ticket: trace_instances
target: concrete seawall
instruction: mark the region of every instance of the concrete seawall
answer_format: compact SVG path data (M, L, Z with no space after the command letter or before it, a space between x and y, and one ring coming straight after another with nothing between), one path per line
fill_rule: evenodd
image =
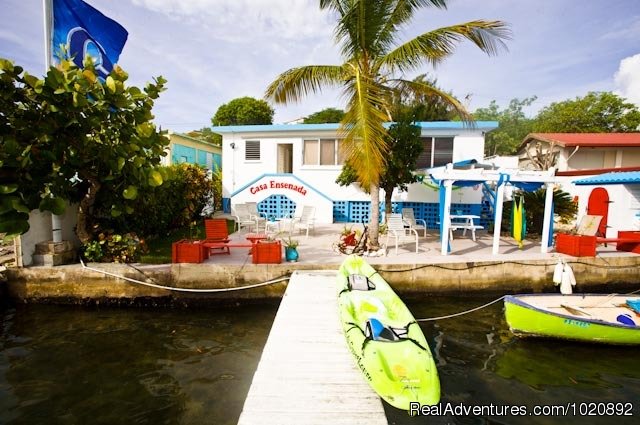
M88 304L100 303L154 305L171 304L257 302L281 299L286 287L286 281L251 289L209 293L186 293L148 287L84 268L80 265L51 267L12 268L6 271L8 297L17 302L34 303ZM488 293L495 294L531 292L556 292L552 280L555 262L548 260L461 262L422 264L380 264L374 266L399 294L410 298L431 294L462 295ZM219 289L240 287L286 276L295 270L337 270L336 264L221 265L209 264L174 264L158 266L139 265L135 267L118 264L89 264L90 267L124 277L173 287L198 289L209 288ZM640 288L640 256L567 259L574 271L578 283L574 292L613 292L629 288Z

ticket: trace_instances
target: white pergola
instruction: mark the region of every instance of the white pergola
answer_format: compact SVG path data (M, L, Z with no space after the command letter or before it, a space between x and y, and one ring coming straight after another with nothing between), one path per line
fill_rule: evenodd
M551 168L547 171L509 170L504 169L490 170L480 168L462 169L455 169L452 163L444 167L431 170L430 174L433 179L440 181L445 190L444 203L444 215L441 219L443 228L441 234L441 252L443 256L448 254L449 241L450 213L452 186L457 182L471 182L476 181L493 182L497 184L495 204L495 219L492 252L493 256L499 254L500 234L505 186L509 183L517 182L528 183L541 183L545 185L546 189L541 248L542 253L548 253L549 237L549 231L551 223L553 192L556 184L555 169Z

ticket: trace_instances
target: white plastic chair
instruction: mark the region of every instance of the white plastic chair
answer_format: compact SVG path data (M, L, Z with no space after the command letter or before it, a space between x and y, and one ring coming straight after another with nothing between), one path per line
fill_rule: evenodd
M308 237L310 228L314 229L315 211L315 207L311 206L303 206L302 211L300 217L294 217L292 224L292 228L300 230L305 229L306 231L306 237Z
M409 228L405 227L401 214L389 214L387 221L387 235L385 244L388 248L389 237L391 236L395 238L395 250L396 256L398 253L398 244L399 240L407 238L415 239L416 249L417 254L419 249L418 244L418 240L419 236L416 230L410 227Z
M247 227L251 231L252 226L256 226L257 232L259 229L258 222L250 213L246 204L235 204L232 209L233 209L233 215L235 219L238 232L242 228Z
M264 228L266 232L267 223L267 219L266 214L258 212L257 202L247 202L245 204L249 213L251 218L255 220L257 225L258 231L260 227Z
M402 208L402 217L405 222L412 228L417 230L422 228L423 232L423 237L426 237L426 232L427 228L426 225L426 221L422 219L416 219L412 208ZM422 224L418 224L418 222L422 222Z

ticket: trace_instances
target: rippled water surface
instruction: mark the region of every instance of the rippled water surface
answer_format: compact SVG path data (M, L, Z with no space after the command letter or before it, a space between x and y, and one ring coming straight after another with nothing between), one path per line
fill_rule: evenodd
M52 306L28 306L5 310L2 314L0 344L0 423L131 424L232 424L237 421L277 308L273 306L191 310L84 309Z
M95 423L184 424L236 424L277 307L273 305L215 309L142 309L80 308L48 306L21 306L0 311L0 424L48 423L80 424ZM509 335L500 303L478 312L454 319L423 323L423 330L437 361L442 387L442 401L470 405L529 405L604 402L633 403L634 418L599 418L593 417L541 418L481 415L464 417L412 418L390 407L386 407L388 422L394 424L547 424L640 423L640 348L613 347L542 340L520 340ZM437 316L464 310L488 302L492 298L431 298L407 303L417 318Z

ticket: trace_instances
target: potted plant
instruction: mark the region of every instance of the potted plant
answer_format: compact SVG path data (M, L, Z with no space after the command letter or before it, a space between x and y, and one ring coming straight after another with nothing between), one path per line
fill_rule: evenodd
M296 262L298 260L299 256L297 249L299 242L293 239L289 235L289 238L284 241L285 251L285 257L286 261L292 262Z

